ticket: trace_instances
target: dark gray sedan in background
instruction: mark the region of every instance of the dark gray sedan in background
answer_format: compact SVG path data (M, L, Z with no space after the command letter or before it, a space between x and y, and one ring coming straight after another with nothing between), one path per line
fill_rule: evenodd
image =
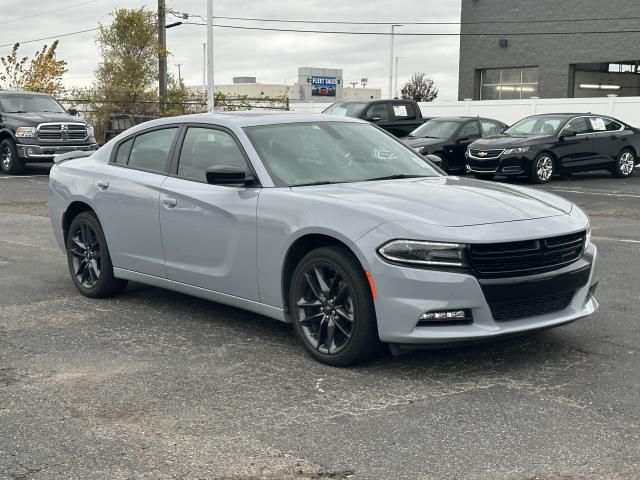
M562 325L594 313L598 307L594 294L598 281L598 251L590 240L590 219L571 202L546 192L443 175L419 154L375 126L361 120L322 115L237 113L196 115L150 121L125 131L88 158L62 159L51 169L49 207L55 237L66 254L72 281L84 296L105 297L121 293L129 279L239 307L293 324L298 338L312 357L330 365L345 366L371 358L384 342L396 351L428 345L479 341Z

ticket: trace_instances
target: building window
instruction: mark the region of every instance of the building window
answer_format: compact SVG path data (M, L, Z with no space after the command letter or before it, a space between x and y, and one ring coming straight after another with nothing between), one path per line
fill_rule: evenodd
M480 100L495 100L524 99L533 97L538 95L538 67L527 67L523 68L509 68L487 69L480 71Z

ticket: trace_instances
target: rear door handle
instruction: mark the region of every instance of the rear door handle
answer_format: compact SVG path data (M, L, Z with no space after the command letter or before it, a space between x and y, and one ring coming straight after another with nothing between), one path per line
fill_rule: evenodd
M162 199L162 203L163 203L165 207L170 208L175 208L177 205L177 201L175 198L171 198L167 197Z
M107 190L109 186L109 181L103 180L99 180L98 182L97 180L97 185L98 189L103 190Z

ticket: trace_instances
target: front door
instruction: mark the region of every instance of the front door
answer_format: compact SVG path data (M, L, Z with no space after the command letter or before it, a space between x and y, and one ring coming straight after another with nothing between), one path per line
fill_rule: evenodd
M256 213L259 188L211 185L206 182L206 168L216 165L233 165L249 169L246 157L234 136L226 130L199 126L189 126L183 133L180 150L172 168L172 175L166 178L161 187L160 202L160 219L167 274L170 280L246 299L258 301L256 260Z
M447 155L450 169L457 169L464 168L466 163L465 153L469 145L482 137L479 122L476 120L470 120L462 125L453 139L453 143L445 147L446 151L445 154Z
M562 168L569 170L579 170L587 168L597 158L594 149L593 139L590 126L585 117L577 117L568 122L563 128L558 142L553 150ZM576 135L571 137L563 137L562 133L567 130L572 130L576 132Z

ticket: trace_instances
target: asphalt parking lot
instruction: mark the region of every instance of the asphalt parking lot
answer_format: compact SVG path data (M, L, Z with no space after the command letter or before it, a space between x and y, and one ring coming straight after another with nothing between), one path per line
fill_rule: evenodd
M620 181L605 174L580 174L567 181L557 180L544 187L574 201L591 214L594 239L602 255L602 280L597 294L602 308L595 316L555 330L489 344L382 358L376 362L350 369L335 369L315 363L302 352L289 326L239 310L141 285L131 285L123 296L100 301L81 298L70 281L65 258L52 237L46 206L47 166L31 167L23 177L0 177L0 479L342 479L511 479L515 480L640 479L640 176Z

